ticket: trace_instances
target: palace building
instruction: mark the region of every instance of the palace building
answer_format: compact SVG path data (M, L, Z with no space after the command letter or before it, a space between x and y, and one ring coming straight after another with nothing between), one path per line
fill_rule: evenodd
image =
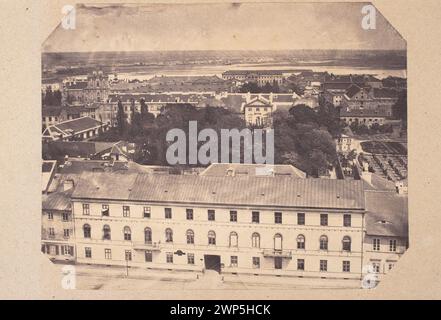
M76 263L128 266L150 269L188 270L199 271L211 269L227 273L349 279L360 279L363 260L363 241L365 206L363 182L357 181L294 178L290 176L241 176L128 174L87 172L81 175L71 197L76 243Z

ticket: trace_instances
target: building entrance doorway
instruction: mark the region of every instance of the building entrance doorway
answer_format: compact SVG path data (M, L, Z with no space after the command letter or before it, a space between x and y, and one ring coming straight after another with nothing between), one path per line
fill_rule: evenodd
M221 269L221 259L219 255L204 255L205 267L205 269L210 270L214 270L220 273Z

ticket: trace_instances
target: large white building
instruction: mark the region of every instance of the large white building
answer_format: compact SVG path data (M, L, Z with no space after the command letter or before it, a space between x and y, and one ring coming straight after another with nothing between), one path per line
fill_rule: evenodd
M262 174L262 166L234 164L213 164L198 175L174 175L149 173L145 170L84 170L62 175L52 183L43 199L42 234L42 251L52 259L92 265L125 266L143 269L162 269L201 272L209 268L224 273L339 279L363 279L370 265L370 271L382 276L391 270L408 247L407 212L407 195L396 190L379 188L362 180L307 179L302 172L293 167L276 165L266 174Z
M293 178L289 177L245 177L184 175L180 176L140 174L83 173L72 195L73 211L76 234L76 262L103 265L127 265L151 269L194 270L213 269L226 273L243 273L328 278L353 279L361 277L363 256L362 251L363 235L364 201L363 184L359 181L349 181Z

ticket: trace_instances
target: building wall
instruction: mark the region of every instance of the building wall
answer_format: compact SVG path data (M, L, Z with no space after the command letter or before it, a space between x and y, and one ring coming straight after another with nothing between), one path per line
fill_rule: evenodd
M383 117L367 117L349 116L344 116L339 118L349 125L353 123L353 122L357 122L360 124L364 124L369 127L373 125L371 124L377 123L381 125L383 125L385 122L385 118Z
M272 111L272 106L268 105L269 106L264 106L259 105L255 106L248 106L244 108L245 114L245 119L248 125L261 125L266 126L270 124L270 120Z
M364 258L363 265L365 266L377 264L379 265L378 273L380 277L383 275L388 273L394 267L397 262L407 249L407 239L399 237L385 236L378 236L366 235L364 241ZM390 241L392 240L396 241L396 250L391 252ZM375 250L374 245L374 239L379 239L380 243L379 250ZM375 271L378 270L374 267Z
M43 210L42 215L42 250L49 258L61 261L75 261L75 240L74 225L71 212L69 211ZM65 229L69 230L69 235L67 238L64 233ZM68 214L68 220L63 219L63 213ZM54 233L50 235L50 228L53 228ZM67 252L64 247L70 247Z
M89 202L90 216L83 215L82 202L74 201L75 227L77 234L77 261L81 263L89 263L115 265L125 265L125 251L130 250L133 257L129 265L154 268L200 270L204 268L204 255L219 255L224 266L223 272L291 275L298 276L352 278L359 278L361 273L362 251L363 218L361 213L352 211L352 227L343 227L343 212L329 212L329 226L320 226L320 211L306 211L306 226L297 225L297 211L282 211L283 224L274 224L274 210L215 207L187 207L168 205L172 210L172 219L165 219L164 206L150 205L151 218L143 218L143 205L132 203L123 204L130 206L130 218L123 217L122 208L123 203L104 203L109 205L110 217L101 217L102 203ZM274 237L278 232L282 235L283 253L290 252L291 258L282 258L283 266L282 270L274 270ZM181 256L173 254L173 263L166 263L167 252L174 253L178 250L194 254L195 264L190 266L187 262L187 255ZM342 252L342 240L345 235L352 238L352 252ZM152 229L152 246L144 246L144 229L147 227ZM319 250L319 240L321 235L327 235L329 242L328 251ZM297 249L296 237L302 233L306 239L305 250ZM260 234L260 248L252 248L252 235L255 231ZM186 244L186 232L189 228L194 231L195 244ZM111 229L111 240L102 240L103 228L107 224ZM238 233L238 247L230 247L230 232ZM84 239L83 227L87 222L91 227L91 239ZM216 245L208 245L208 233L212 229L216 234ZM173 230L173 243L165 243L167 227ZM260 223L251 223L252 211L260 211ZM320 260L328 260L328 272L319 272ZM131 230L131 241L124 241L124 226L129 226ZM352 272L342 272L342 261L350 261ZM215 209L216 221L208 221L207 209ZM145 262L145 250L153 250L153 262ZM297 271L297 259L305 259L305 271ZM237 210L237 222L230 222L229 210ZM186 220L186 208L193 209L194 220ZM253 268L252 257L260 257L260 268ZM106 248L112 249L112 259L105 259L104 253ZM238 256L238 267L231 266L231 256ZM92 258L85 258L85 247L92 249Z

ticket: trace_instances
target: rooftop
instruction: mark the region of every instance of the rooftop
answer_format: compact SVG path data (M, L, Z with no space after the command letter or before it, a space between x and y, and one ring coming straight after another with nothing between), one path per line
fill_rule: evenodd
M298 169L291 165L276 165L254 164L245 164L223 163L212 164L201 173L201 175L210 176L226 176L230 175L239 176L259 176L263 175L274 176L287 176L295 178L306 178L306 173Z
M379 191L365 191L366 203L366 232L368 235L383 236L387 236L408 237L408 196L399 195L395 192Z
M278 71L280 70L228 70L223 73L223 75L245 75L249 74L268 75L283 75L283 71L282 70Z
M57 135L70 136L74 134L93 129L99 127L103 125L103 123L90 117L86 116L86 117L77 118L72 120L68 120L60 123L49 126L45 131L44 136L50 136Z
M54 210L61 211L70 210L71 208L71 198L72 190L68 190L68 191L57 192L46 195L43 195L42 204L42 209L45 210Z
M229 177L194 175L172 175L130 174L120 175L112 173L88 173L82 174L73 194L73 198L80 199L108 199L126 201L164 202L196 204L208 204L305 208L364 210L364 198L363 183L359 181L320 179L294 179L290 177Z
M86 158L91 157L97 154L107 150L111 150L116 143L114 142L97 142L75 141L53 141L48 143L48 149L51 154L66 155L70 157L81 157Z

